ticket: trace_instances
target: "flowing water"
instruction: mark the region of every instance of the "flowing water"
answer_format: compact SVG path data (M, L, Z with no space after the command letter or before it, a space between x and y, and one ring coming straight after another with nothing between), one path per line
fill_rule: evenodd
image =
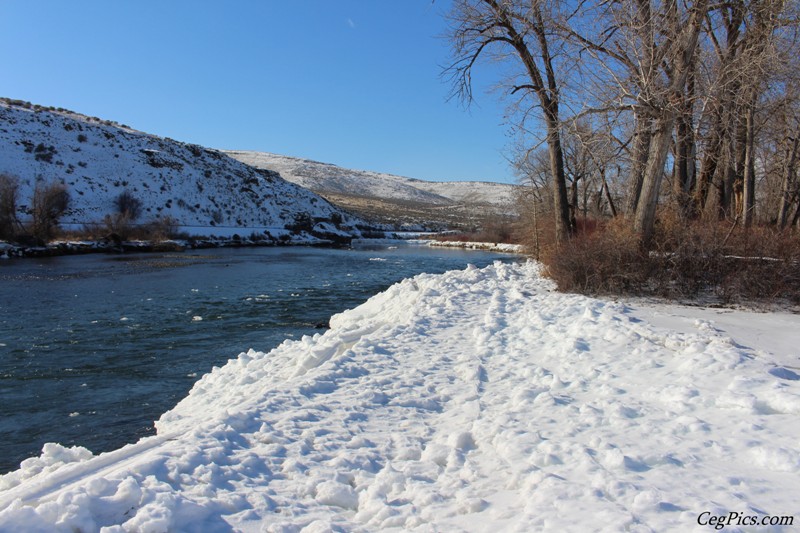
M84 446L97 453L114 449L154 432L153 421L184 397L199 377L249 348L267 352L285 340L323 331L330 316L357 305L396 282L422 272L437 273L465 267L469 262L481 267L495 260L516 260L511 256L482 252L400 245L341 250L306 247L219 249L170 254L97 255L0 261L0 474L17 468L21 460L39 453L45 442Z

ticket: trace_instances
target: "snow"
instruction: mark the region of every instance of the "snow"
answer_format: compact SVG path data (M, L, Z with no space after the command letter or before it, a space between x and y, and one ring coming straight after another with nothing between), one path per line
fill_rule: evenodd
M417 239L415 240L409 240L410 243L423 244L432 247L459 248L475 250L480 250L514 254L522 254L525 250L523 245L506 243L477 242L465 241L443 241L435 240Z
M800 317L788 314L761 314L639 303L630 304L557 293L535 263L499 264L403 280L358 307L332 317L327 333L284 343L267 354L252 349L200 378L188 396L156 423L158 434L113 452L92 456L87 450L47 444L41 457L25 460L19 469L0 478L0 531L366 531L389 530L450 531L704 531L699 515L798 515L797 495L800 488L800 348L795 341Z
M319 238L286 230L300 218L307 217L316 222L337 219L343 222L334 230L338 235L361 236L355 227L366 222L336 208L320 196L286 181L273 172L257 170L229 157L222 152L144 133L109 122L66 111L21 105L5 99L0 99L0 172L20 179L19 201L20 217L24 222L28 217L22 209L29 206L37 180L65 183L70 195L70 208L60 221L63 226L81 230L85 225L103 224L103 218L116 212L114 201L124 190L141 202L142 215L136 222L142 224L171 216L190 235L230 236L250 231L295 242L320 242Z

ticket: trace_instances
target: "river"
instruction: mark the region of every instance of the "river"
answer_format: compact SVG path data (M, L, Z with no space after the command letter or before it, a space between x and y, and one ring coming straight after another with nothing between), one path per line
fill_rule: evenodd
M202 375L250 348L267 352L285 340L323 331L331 315L356 306L401 279L423 272L435 273L464 268L469 262L481 267L495 260L517 260L513 256L484 252L402 245L364 247L348 250L303 247L218 249L169 254L94 255L0 261L0 474L16 469L22 459L39 454L45 442L84 446L96 453L111 450L154 433L153 421L183 398Z

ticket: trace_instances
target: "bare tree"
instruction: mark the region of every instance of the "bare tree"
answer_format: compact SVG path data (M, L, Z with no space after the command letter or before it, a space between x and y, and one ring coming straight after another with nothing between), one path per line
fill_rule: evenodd
M786 68L787 61L797 54L795 37L790 29L797 27L797 17L790 12L792 3L784 0L725 0L709 10L704 26L708 49L703 60L708 77L705 82L707 107L702 126L707 132L701 139L701 161L695 194L695 212L740 219L746 227L755 220L759 168L766 166L758 163L759 131L772 120L768 94L787 71L795 71L790 76L796 76L796 68Z
M800 137L796 132L794 138L787 138L787 145L785 163L781 188L780 193L780 199L776 221L779 228L784 229L787 223L789 210L793 204L797 202L800 191L798 184L797 170L798 152L800 145Z
M451 18L454 61L447 72L452 76L454 91L466 101L472 100L472 72L480 57L503 61L516 72L500 86L517 99L523 118L535 117L543 127L549 162L548 183L560 239L575 227L578 210L588 213L590 198L600 202L604 194L612 212L616 211L607 170L615 169L614 189L628 189L625 212L631 226L645 246L653 235L660 196L667 191L683 218L733 216L748 226L757 214L765 221L767 212L779 224L793 224L800 215L800 194L797 190L797 130L773 126L776 102L797 78L800 7L794 0L616 0L582 0L568 4L547 0L456 0ZM580 121L585 116L604 117L608 126L603 134L615 142L611 155L598 158L598 151L563 118ZM537 149L528 146L522 164ZM671 159L670 188L665 167Z
M595 60L595 68L605 69L616 88L616 95L610 108L617 110L627 109L633 112L635 124L630 169L627 213L635 230L645 243L653 233L657 203L675 127L681 117L687 117L686 87L691 86L699 37L709 4L708 0L660 2L656 0L616 0L608 2L586 2L579 4L582 19L595 19L595 24L572 25L568 32ZM691 126L684 121L682 128Z
M17 205L19 194L19 180L15 177L5 174L0 174L0 238L10 239L15 236L20 225L17 215Z
M769 109L770 120L762 133L762 154L766 194L762 194L763 202L762 214L767 213L779 229L784 229L790 221L790 213L795 203L800 203L800 177L798 173L800 158L800 87L792 81L782 87L783 91L777 95L778 99Z
M114 204L117 210L118 215L126 221L135 221L141 214L142 208L142 204L141 200L135 197L132 192L126 189L114 199Z
M602 129L595 129L589 121L583 118L574 121L565 128L564 135L565 167L569 187L570 213L573 218L573 225L577 223L577 217L580 212L585 223L591 210L594 216L605 216L606 208L612 217L617 215L616 207L608 181L608 172L613 164L613 159L620 154L613 147L612 134Z
M664 169L683 92L692 69L693 59L696 50L702 22L707 10L708 0L698 0L688 7L685 13L679 13L677 2L668 2L664 9L663 18L667 34L664 39L656 48L660 58L659 65L664 71L664 75L656 77L649 73L643 73L651 79L643 79L642 82L652 83L656 86L652 96L643 103L652 117L652 135L646 164L643 172L641 194L633 217L633 227L646 243L651 237L655 226L656 210Z
M540 221L546 217L551 217L552 203L544 198L552 198L550 191L551 184L549 162L549 157L547 150L539 149L534 150L517 147L517 156L513 158L514 171L521 186L517 191L517 210L522 228L520 232L529 251L535 259L539 259L542 251L542 239L543 228Z
M58 225L59 220L69 207L70 196L66 186L60 183L47 183L39 181L34 188L32 205L32 228L34 236L43 240L50 239Z
M523 102L528 102L524 116L528 116L531 109L539 107L545 128L551 178L557 242L563 242L575 230L570 219L561 134L560 99L559 83L553 51L554 27L552 16L556 2L541 0L455 0L450 17L454 62L447 70L453 83L454 93L467 102L472 101L472 71L480 57L489 56L503 60L513 57L521 75L506 87L510 95L519 95Z
M704 139L704 150L694 194L695 212L702 213L706 208L713 183L717 193L711 206L721 216L728 215L733 197L734 168L737 113L735 106L743 79L737 73L744 31L745 10L744 1L732 0L721 4L707 13L704 22L704 33L711 48L703 60L710 75L706 83L708 105L703 118L708 133Z

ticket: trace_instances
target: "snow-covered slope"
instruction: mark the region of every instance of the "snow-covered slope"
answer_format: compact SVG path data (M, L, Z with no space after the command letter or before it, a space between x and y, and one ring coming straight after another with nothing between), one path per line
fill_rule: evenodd
M449 205L456 203L487 206L496 209L510 211L514 202L516 186L498 183L467 181L441 182L431 182L388 174L368 171L346 169L335 165L263 152L245 151L227 151L230 156L257 168L275 170L288 180L301 185L321 194L345 194L406 202L416 202L439 206Z
M111 453L94 456L85 449L47 445L42 456L24 462L21 469L0 478L0 531L54 532L93 531L353 531L411 530L428 531L710 531L722 516L732 531L751 522L800 515L796 499L800 486L800 380L796 342L759 344L748 332L771 328L771 338L790 335L800 326L798 315L764 315L715 325L710 317L670 328L675 319L662 316L654 326L645 320L653 311L634 311L618 303L554 292L551 283L539 277L537 264L496 264L486 268L417 277L403 281L356 308L333 317L327 333L286 342L268 354L251 350L203 377L181 403L157 422L158 435ZM744 325L726 333L724 324Z
M320 223L335 220L347 231L361 221L348 215L314 193L285 181L275 172L256 170L218 151L147 134L114 123L69 112L36 106L17 101L0 100L0 172L18 177L21 183L20 205L29 205L36 180L64 182L71 196L71 208L61 222L81 225L99 221L114 211L114 199L126 189L143 203L142 221L159 217L173 216L185 229L198 234L224 234L236 229L270 232L274 237L288 233L284 228L300 219Z
M414 183L417 188L449 198L453 201L468 204L493 206L497 208L511 209L516 200L516 196L518 187L506 184L487 182L470 181L448 182L430 182L415 180Z
M247 151L226 151L227 154L236 159L256 168L276 171L288 180L316 192L355 195L385 199L395 199L439 205L447 205L451 203L450 199L444 196L426 191L415 186L417 180L375 172L345 169L336 165L263 152Z

